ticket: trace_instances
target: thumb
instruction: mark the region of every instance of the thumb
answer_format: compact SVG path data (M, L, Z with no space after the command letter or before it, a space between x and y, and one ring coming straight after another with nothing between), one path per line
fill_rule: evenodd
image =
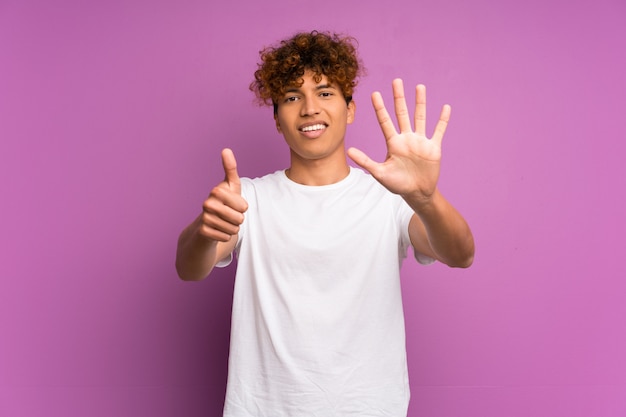
M231 149L226 148L222 152L221 156L224 170L225 174L225 182L229 185L230 189L238 194L241 194L241 185L239 176L237 170L237 165L236 160L234 154Z
M350 147L347 152L349 157L357 164L361 167L365 169L373 175L375 176L377 173L379 164L370 159L365 153L358 149Z

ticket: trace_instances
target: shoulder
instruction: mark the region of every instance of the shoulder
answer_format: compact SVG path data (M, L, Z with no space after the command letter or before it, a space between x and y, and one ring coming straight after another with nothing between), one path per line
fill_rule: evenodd
M370 174L358 168L352 168L353 174L356 177L355 182L358 193L371 204L382 207L386 207L396 213L401 213L402 217L410 216L414 212L408 205L402 197L391 192L387 189Z
M353 184L360 186L364 186L368 187L377 188L380 184L370 174L363 170L359 168L351 167L350 170L350 176L353 180Z
M248 177L241 177L241 181L242 185L244 184L248 187L260 187L277 184L283 181L285 177L284 170L279 170L272 173L259 177L252 178Z
M394 200L400 197L392 193L381 184L370 174L359 168L351 168L351 174L354 178L353 185L363 192L367 192L368 194L377 198L388 198Z
M254 198L262 194L270 193L281 188L284 183L286 177L283 170L281 170L259 177L252 178L246 177L241 178L241 184L242 196L246 199Z

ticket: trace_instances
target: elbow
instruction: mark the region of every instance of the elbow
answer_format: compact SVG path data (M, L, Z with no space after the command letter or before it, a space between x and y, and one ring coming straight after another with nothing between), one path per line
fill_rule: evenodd
M462 250L459 251L458 255L455 260L454 265L450 265L453 267L460 268L468 268L473 265L474 260L475 250L475 246L473 236L470 235L466 240Z
M468 248L463 252L462 256L457 257L456 261L452 267L457 268L469 268L474 262L474 245L473 241L469 248Z
M473 265L474 260L475 250L474 246L473 241L463 250L461 250L454 255L456 256L446 259L446 263L449 267L456 268L468 268Z
M186 273L185 269L183 267L182 263L177 255L175 263L175 269L178 276L180 280L185 281L189 281L191 280Z
M202 280L207 276L199 273L194 273L194 271L190 271L189 268L186 268L183 263L177 260L175 264L175 268L178 276L182 281L198 281Z
M467 256L449 264L447 264L451 267L456 268L468 268L473 265L474 257L473 251L471 254Z
M175 266L177 274L180 280L185 281L193 281L193 280L184 270L179 264L177 261Z

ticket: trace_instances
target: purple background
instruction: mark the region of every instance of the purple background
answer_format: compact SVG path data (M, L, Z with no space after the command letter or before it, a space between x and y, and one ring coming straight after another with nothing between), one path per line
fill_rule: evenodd
M389 103L391 78L402 77L408 86L423 82L429 87L429 133L443 103L453 105L452 120L444 142L444 165L439 187L470 221L478 245L474 267L465 271L405 262L403 276L412 394L409 416L449 417L626 416L626 269L624 261L625 191L626 4L621 0L553 1L449 0L356 2L325 0L309 3L290 2L163 0L155 1L1 0L0 15L0 417L67 416L220 416L225 388L233 266L200 283L179 282L173 266L177 234L197 213L210 188L223 177L218 151L226 145L235 149L242 176L256 176L285 167L289 153L274 127L270 109L256 106L248 89L260 48L299 30L330 29L356 36L368 73L357 90L357 120L348 130L348 145L360 146L378 160L384 157L384 142L369 102L369 93L380 88Z

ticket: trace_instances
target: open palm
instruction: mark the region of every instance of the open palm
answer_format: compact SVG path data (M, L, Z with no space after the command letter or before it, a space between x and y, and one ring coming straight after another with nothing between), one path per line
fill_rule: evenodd
M416 107L414 115L415 130L413 130L406 102L402 80L397 79L392 82L395 114L397 118L399 131L397 131L391 118L385 107L381 94L377 92L372 94L372 103L387 144L387 155L385 161L381 163L375 162L360 150L353 148L348 149L348 155L360 166L370 172L375 179L392 192L404 196L423 200L430 198L436 189L439 176L441 156L441 144L450 117L451 109L449 105L444 105L433 135L431 139L426 137L426 90L424 85L417 85L416 90Z

